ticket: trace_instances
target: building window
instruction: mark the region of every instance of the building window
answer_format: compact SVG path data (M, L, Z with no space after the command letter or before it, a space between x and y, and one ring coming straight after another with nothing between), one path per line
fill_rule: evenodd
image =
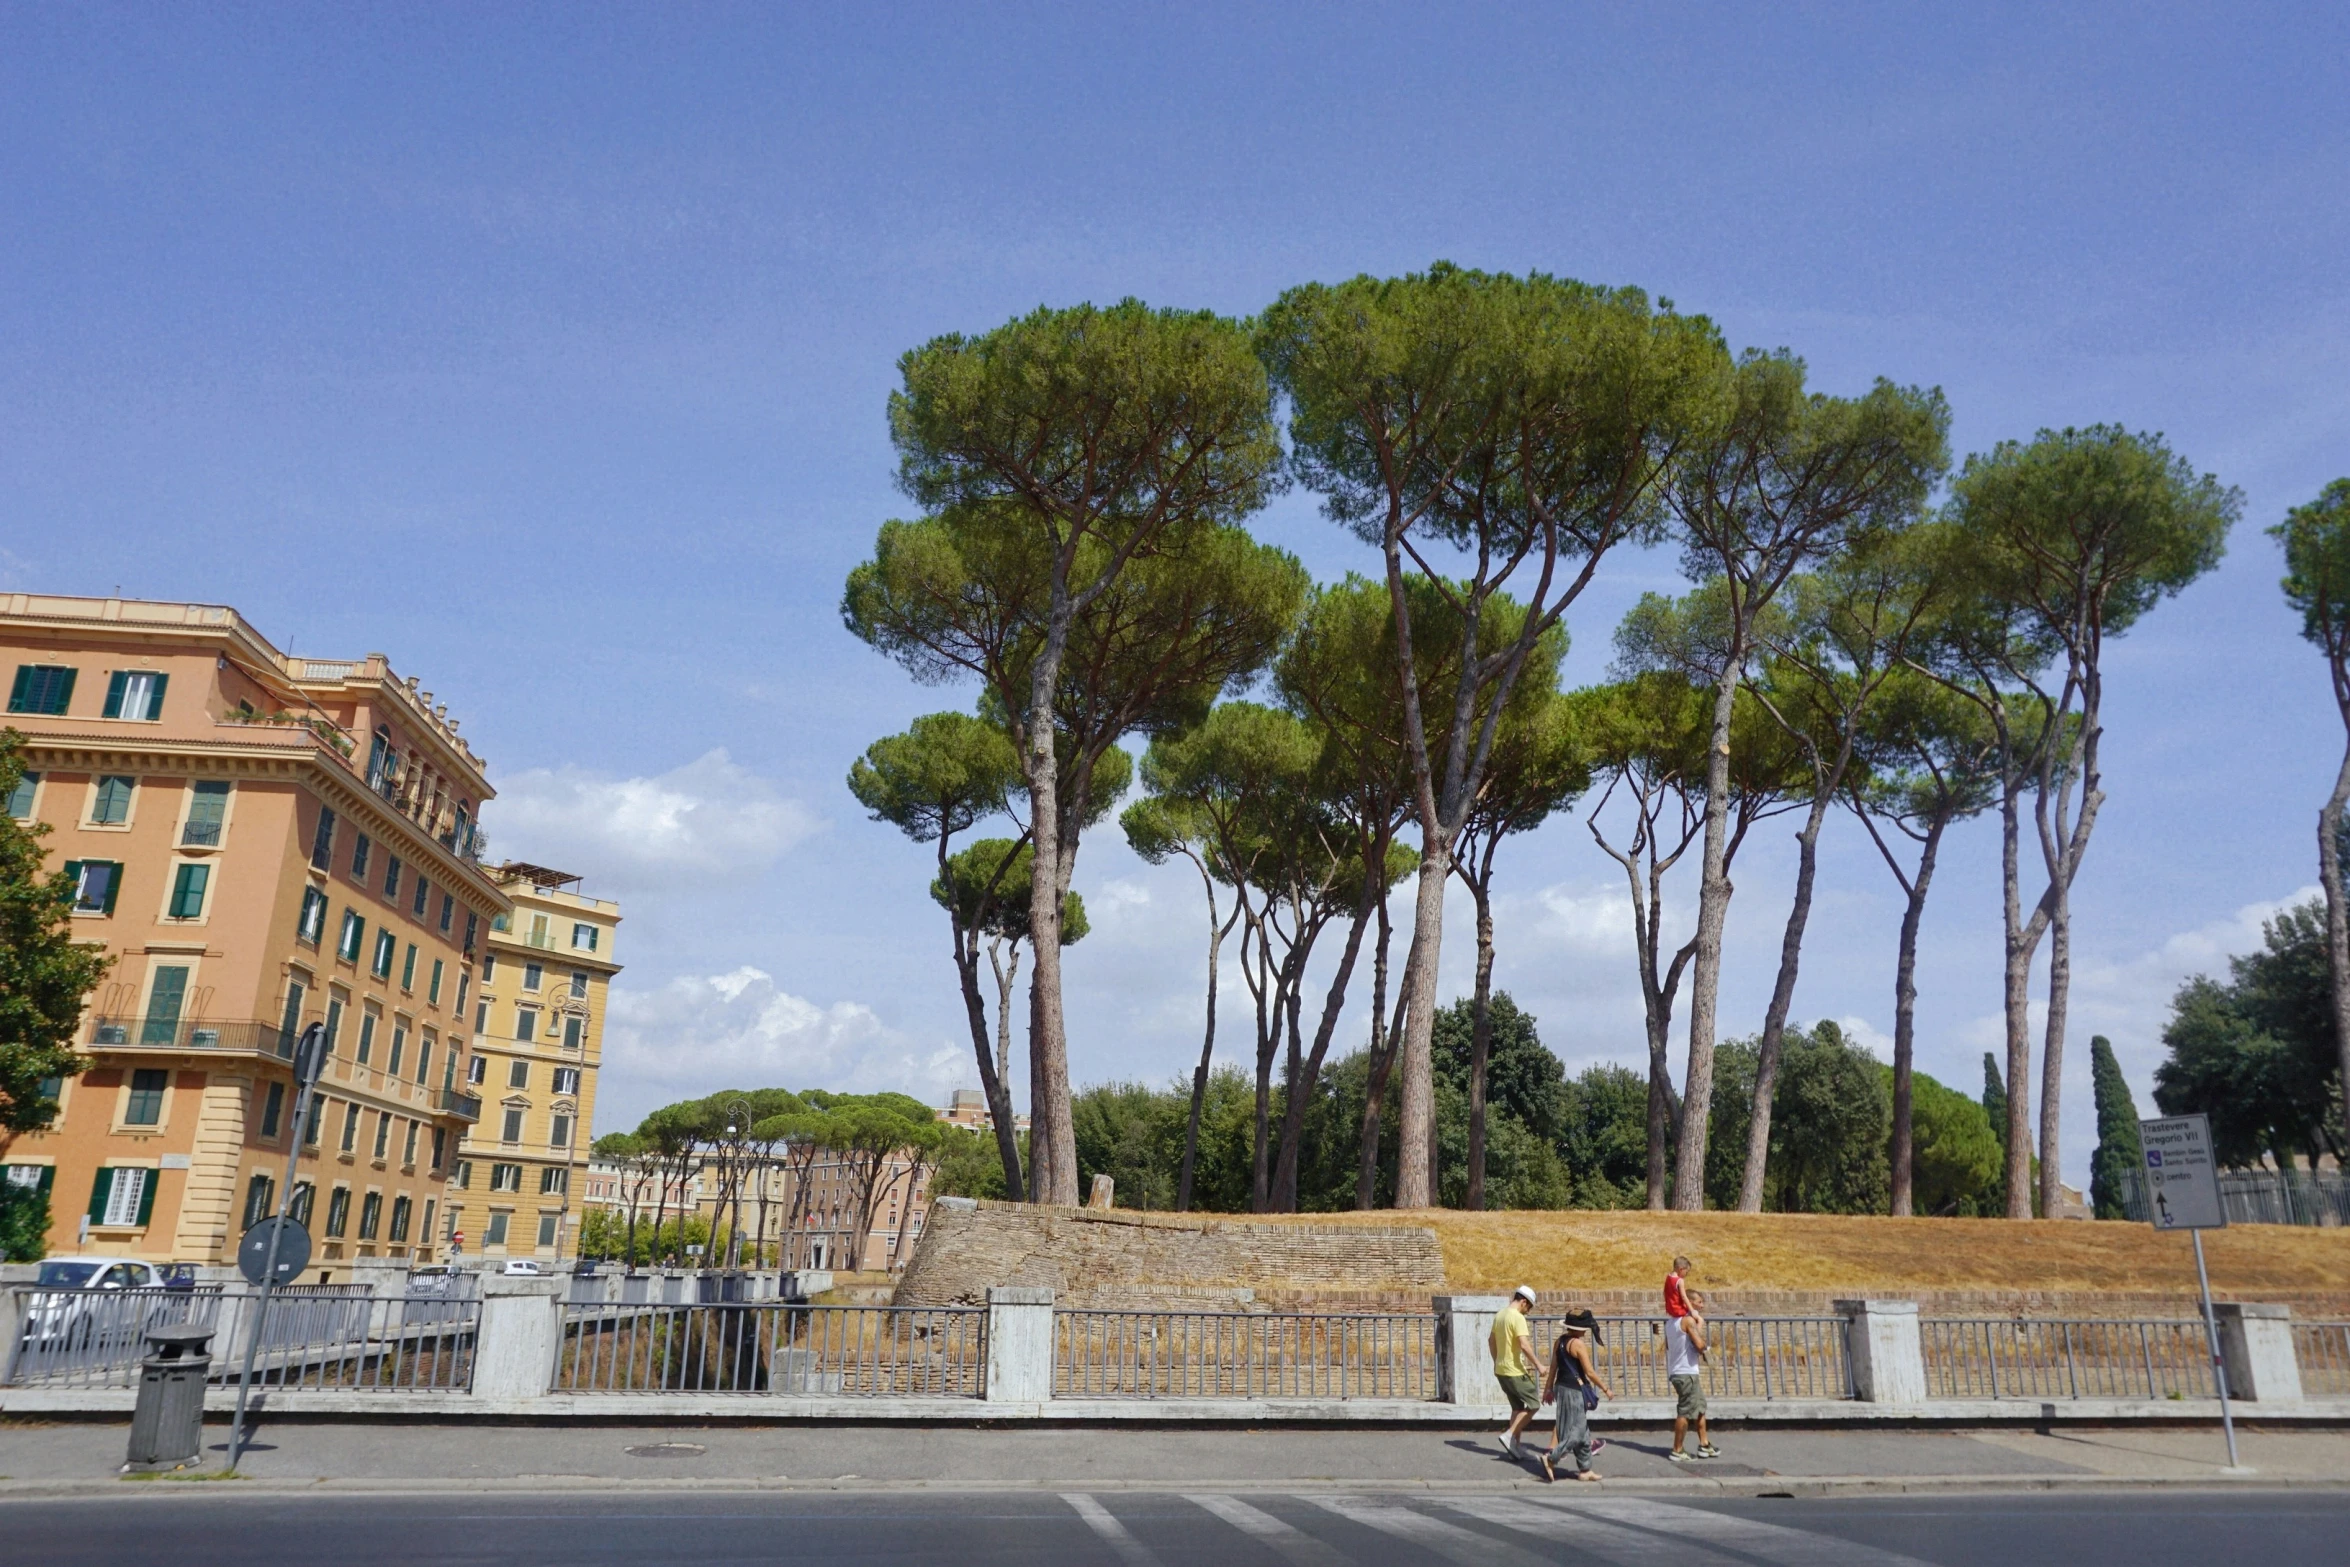
M549 1248L556 1244L560 1214L553 1211L542 1211L539 1216L538 1237L537 1243L540 1248Z
M400 1195L393 1201L389 1237L392 1242L405 1242L409 1237L412 1199L406 1195Z
M446 1152L446 1129L436 1125L432 1130L431 1145L431 1168L438 1171L443 1165Z
M369 836L363 832L355 835L352 854L351 875L354 880L363 882L368 873L372 846Z
M463 950L467 955L472 955L476 949L479 932L479 913L468 910L466 917Z
M524 1043L535 1041L538 1012L535 1008L517 1007L515 1039Z
M372 736L367 778L369 787L389 797L397 771L398 754L391 744L389 730L379 727Z
M330 995L324 1021L323 1038L325 1053L330 1056L334 1053L345 1004L342 999Z
M492 930L498 932L508 932L511 928L510 916L506 914L499 914L492 917Z
M364 1010L356 1055L356 1064L367 1065L371 1061L373 1041L379 1022L378 1015L372 1010Z
M579 1090L581 1072L578 1068L568 1067L555 1067L552 1074L552 1091L558 1095L575 1095Z
M272 1140L278 1138L284 1105L285 1086L282 1082L272 1081L269 1085L260 1126L261 1138Z
M468 1062L467 1081L469 1086L483 1086L486 1077L487 1059L477 1054Z
M521 1191L522 1167L519 1163L492 1163L490 1190L494 1192L502 1191L517 1192Z
M412 1118L407 1118L405 1127L402 1160L403 1166L414 1166L418 1138L419 1122Z
M472 1170L471 1161L461 1160L456 1163L450 1178L451 1183L460 1189L469 1189Z
M454 898L451 893L443 891L438 926L440 933L446 935L452 932L455 908Z
M481 976L485 985L489 984L495 976L497 960L496 953L484 953L481 966Z
M335 823L335 812L330 808L321 804L315 829L310 859L312 866L322 871L330 869Z
M304 1132L303 1141L306 1146L316 1147L320 1139L322 1119L326 1103L325 1096L314 1092L310 1104L308 1119Z
M485 1246L504 1246L507 1240L511 1214L501 1211L493 1211L490 1215L484 1239Z
M8 794L6 809L10 817L19 820L29 819L32 815L40 774L33 772L24 772Z
M551 1116L548 1141L551 1147L560 1148L568 1148L571 1138L571 1117L564 1115Z
M528 1088L529 1066L527 1061L517 1060L510 1063L509 1074L509 1088L524 1089Z
M135 779L121 775L108 775L100 777L94 794L90 821L97 825L119 825L127 822L135 792Z
M371 967L373 977L389 980L398 946L395 936L388 930L378 930Z
M391 1046L385 1069L387 1076L398 1078L405 1047L407 1031L405 1027L395 1022Z
M323 892L314 887L305 887L297 927L297 939L306 945L314 947L321 941L327 909L327 900Z
M379 1163L383 1162L386 1156L389 1134L392 1118L389 1112L379 1111L376 1133L374 1138L371 1157L374 1162Z
M437 958L433 961L428 989L428 1003L437 1006L440 1002L444 973L444 961Z
M266 1173L256 1173L249 1178L247 1198L245 1203L243 1228L249 1230L269 1216L273 1203L273 1182Z
M289 1205L288 1217L294 1224L307 1228L312 1216L314 1187L312 1183L305 1181L297 1184Z
M538 962L525 963L523 982L523 989L535 992L541 989L543 978L543 967Z
M140 1037L140 1044L168 1046L177 1041L181 1014L189 972L186 966L158 966L153 973L146 1015L143 1021Z
M144 671L116 671L111 675L102 717L137 721L159 721L168 678L165 673Z
M382 895L389 901L396 901L400 891L402 868L402 861L395 855L388 855Z
M77 670L67 666L20 665L16 672L9 708L10 713L37 714L55 716L64 715L68 710Z
M343 960L356 963L361 955L365 921L354 910L346 910L340 929L336 955Z
M588 923L575 923L573 927L571 943L575 950L594 952L598 950L599 932L598 927Z
M451 1010L453 1014L461 1023L465 1012L470 988L471 974L460 971L456 998Z
M419 952L418 946L414 943L409 943L403 964L400 987L403 991L412 991Z
M436 1199L426 1198L419 1235L426 1243L430 1242L433 1232L434 1215L437 1204Z
M363 1240L373 1240L377 1238L380 1227L383 1205L381 1192L370 1192L365 1195L362 1205L357 1238Z
M339 1238L347 1234L350 1200L350 1188L338 1186L331 1192L324 1231L327 1236Z
M473 1024L476 1034L487 1032L490 1002L486 998L476 1003Z
M524 1111L517 1108L511 1108L504 1111L501 1141L509 1144L521 1142L523 1129Z
M195 920L202 917L210 870L208 864L180 864L175 870L167 917L174 920Z
M584 1019L577 1016L569 1016L565 1021L563 1044L567 1048L576 1050L582 1047L584 1039Z
M201 781L193 784L186 820L182 827L181 844L187 847L218 847L222 840L230 784L219 781Z
M355 1150L357 1130L361 1114L361 1107L355 1102L347 1103L345 1120L341 1136L340 1151L345 1154L350 1154Z
M420 920L424 918L430 895L430 884L421 874L415 878L411 905L413 918Z
M110 915L114 912L122 871L121 862L89 860L65 862L64 871L71 878L75 890L73 912L77 914Z
M124 1114L125 1125L134 1126L155 1126L161 1123L165 1095L168 1085L168 1072L160 1069L140 1069L134 1071Z
M589 976L583 971L573 971L569 977L570 995L575 999L587 999L589 992Z
M550 1165L541 1168L540 1194L562 1194L567 1192L569 1171L566 1166Z
M416 1080L420 1085L429 1082L429 1074L435 1040L430 1030L425 1030L420 1039Z

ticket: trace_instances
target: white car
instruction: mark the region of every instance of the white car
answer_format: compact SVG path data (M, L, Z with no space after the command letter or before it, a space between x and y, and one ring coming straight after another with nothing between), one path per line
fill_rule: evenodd
M502 1272L507 1275L537 1276L543 1273L538 1261L527 1259L507 1259L503 1264Z
M22 1331L22 1351L42 1358L108 1356L138 1353L148 1326L188 1320L188 1310L198 1297L184 1290L168 1290L171 1280L152 1263L124 1259L65 1257L43 1260L27 1302Z

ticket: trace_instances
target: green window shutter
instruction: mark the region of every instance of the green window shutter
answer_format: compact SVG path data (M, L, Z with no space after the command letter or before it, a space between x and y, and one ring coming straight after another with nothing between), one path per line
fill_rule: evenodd
M169 913L173 919L195 919L201 915L209 876L209 866L201 864L183 864L177 868Z
M110 1193L113 1175L113 1167L100 1167L96 1174L88 1211L88 1216L92 1224L102 1222Z
M149 1170L145 1178L136 1220L137 1226L146 1227L151 1219L155 1200L156 1190L159 1185L160 1170Z
M100 862L108 865L110 872L102 912L109 917L115 912L117 898L122 877L123 865L119 862Z
M120 718L123 699L129 675L128 671L115 671L110 675L108 689L101 716L111 719Z
M42 1171L39 1183L39 1191L45 1201L54 1187L55 1165L41 1167Z
M84 862L77 859L64 862L61 873L67 878L69 885L69 901L78 904L81 872Z
M185 966L164 966L155 970L146 1017L141 1033L141 1044L169 1045L176 1039L189 971Z
M62 681L54 683L52 699L45 710L56 715L63 715L69 711L73 691L78 672L76 668L68 668L63 671Z
M149 707L146 716L148 720L160 722L164 699L168 684L168 674L159 672L153 675L153 684L149 699Z
M13 683L9 707L12 712L24 712L35 675L35 665L19 665Z

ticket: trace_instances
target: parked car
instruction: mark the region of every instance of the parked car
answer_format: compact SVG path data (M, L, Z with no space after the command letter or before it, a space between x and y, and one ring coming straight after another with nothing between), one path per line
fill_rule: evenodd
M538 1261L527 1259L508 1259L504 1262L502 1272L508 1275L522 1275L535 1276L543 1273Z
M198 1298L175 1274L150 1263L130 1259L61 1257L43 1260L26 1304L21 1347L26 1357L106 1360L141 1353L148 1326L188 1321ZM217 1297L203 1297L208 1311Z

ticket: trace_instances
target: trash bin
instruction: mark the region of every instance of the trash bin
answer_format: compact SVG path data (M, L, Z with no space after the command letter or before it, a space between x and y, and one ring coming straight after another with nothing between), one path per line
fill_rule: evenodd
M176 1323L151 1327L145 1335L152 1352L143 1360L130 1437L126 1469L169 1469L191 1464L201 1457L203 1404L211 1363L207 1347L215 1328L200 1324Z

